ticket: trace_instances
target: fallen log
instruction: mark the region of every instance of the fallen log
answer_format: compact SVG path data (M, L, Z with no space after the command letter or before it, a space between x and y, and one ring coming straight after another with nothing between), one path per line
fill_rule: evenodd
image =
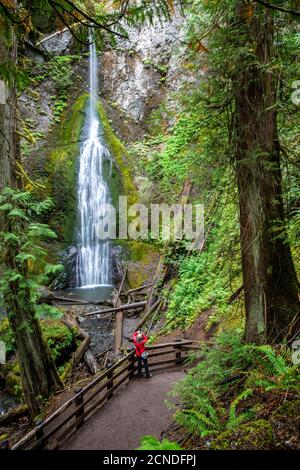
M9 424L14 421L15 421L20 418L29 414L29 410L27 405L26 404L22 404L18 406L11 409L4 414L0 416L0 426Z
M115 352L117 355L120 351L122 344L123 333L123 329L124 311L123 310L116 312L115 323L114 333L115 341ZM125 279L126 273L125 271L118 293L117 291L117 293L114 300L114 306L115 308L121 306L120 295L121 290Z
M243 291L244 287L243 285L237 289L230 297L227 302L229 304L230 304L237 298L238 298L242 291Z
M118 291L116 297L113 302L115 308L116 307L117 307L123 287L126 278L127 272L127 266L126 268L123 275L122 280L120 284L119 290Z
M52 299L58 301L66 302L71 303L72 303L80 305L87 305L92 303L94 303L89 301L72 298L65 297L63 296L59 296L53 295Z
M80 344L76 350L72 355L71 360L67 363L61 376L61 378L64 382L68 377L72 370L81 360L86 350L88 349L90 341L90 337L83 329L79 327L76 321L73 317L65 315L62 319L62 322L71 328L76 328L78 336L84 340Z
M138 324L135 330L136 331L142 328L142 327L147 320L151 315L158 307L161 303L162 302L161 299L158 299L150 308L148 311Z
M96 311L83 314L81 315L84 316L89 316L101 314L110 313L115 313L119 311L126 310L135 309L140 308L145 306L147 302L146 301L143 301L139 302L130 304L126 304L120 305L120 306L102 310L98 310Z
M97 362L91 350L92 349L87 349L84 354L84 360L89 369L92 374L96 374L97 370Z
M117 311L115 322L115 353L119 353L122 346L123 330L124 311L120 311L118 313Z
M150 325L147 330L147 335L149 335L150 331L151 331L158 316L164 304L164 302L162 302L162 303L156 311L151 321Z
M131 289L127 291L127 295L133 293L137 292L144 289L148 288L152 286L152 283L149 283L133 289Z
M103 365L103 367L104 369L107 365L109 353L109 351L107 351L105 357Z
M123 275L122 280L120 284L119 289L116 295L113 300L113 307L117 307L121 305L121 303L120 298L123 286L126 278L127 272L127 266L126 268ZM112 320L113 317L111 317L108 325L108 329L110 327ZM122 322L123 324L123 319Z
M112 349L111 347L107 349L106 350L101 352L101 353L96 354L95 356L98 360Z

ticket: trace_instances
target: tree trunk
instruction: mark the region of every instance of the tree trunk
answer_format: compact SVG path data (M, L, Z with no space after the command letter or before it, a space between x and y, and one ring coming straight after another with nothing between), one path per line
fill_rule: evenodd
M43 400L49 397L49 395L63 386L62 382L57 372L56 367L49 348L42 335L41 327L39 322L31 308L28 291L28 305L20 304L18 300L18 289L17 285L11 285L11 292L9 297L5 296L5 302L8 309L8 313L10 324L13 330L17 349L23 390L25 401L29 408L32 417L41 413L43 409Z
M14 333L18 354L23 391L25 400L33 417L37 415L42 411L44 399L48 398L52 392L63 386L59 377L49 348L43 338L39 321L35 317L35 313L30 302L30 295L28 291L26 304L22 304L18 282L11 284L10 293L4 299L8 313L9 321ZM16 114L17 106L15 72L17 61L17 36L11 23L0 15L0 63L4 65L7 70L5 77L0 77L1 82L0 111L0 191L7 186L14 187L20 185L21 181L17 177L16 168L20 158L19 140L17 136L17 123ZM9 253L5 261L6 265L14 269L15 265L15 257L18 253ZM1 226L4 220L0 220Z
M5 80L4 76L0 76L0 167L0 191L6 186L16 186L18 182L16 171L16 162L20 160L19 140L16 133L17 125L16 112L17 108L15 79L13 75L14 69L17 63L17 41L13 26L8 27L1 23L1 14L0 17L0 63L8 69L9 80Z
M242 262L246 312L246 326L245 337L248 342L260 343L281 341L286 336L289 326L295 318L299 320L298 284L289 245L286 237L275 238L275 233L271 231L275 223L282 227L282 234L285 235L285 223L282 193L282 178L280 166L280 149L277 130L276 98L277 80L270 66L274 56L273 46L274 34L272 16L270 12L259 6L254 7L254 12L249 19L249 5L247 1L238 1L236 19L242 26L243 32L237 40L239 47L252 48L256 56L249 65L249 58L245 55L245 62L234 79L236 110L236 149L235 156L239 192ZM299 321L295 321L295 327L299 326Z

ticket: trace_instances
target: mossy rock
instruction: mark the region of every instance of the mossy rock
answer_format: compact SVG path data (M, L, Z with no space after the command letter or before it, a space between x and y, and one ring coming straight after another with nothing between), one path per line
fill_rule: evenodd
M108 148L116 163L116 167L113 167L111 177L109 183L113 204L117 207L119 195L126 195L128 198L128 204L134 204L137 200L137 192L133 180L133 169L130 165L130 160L125 146L115 134L107 117L102 103L99 100L98 105L98 110L103 132L103 137Z
M51 195L55 204L55 208L50 223L62 240L68 244L72 243L74 234L74 228L77 214L76 207L77 199L76 192L77 170L77 165L80 148L80 141L86 113L85 112L88 94L84 94L77 99L71 108L65 115L61 122L54 146L50 153L47 168L49 175L49 182L51 189Z
M159 257L159 253L157 249L153 244L144 242L139 240L119 240L118 244L122 246L127 253L129 260L127 263L128 272L127 273L127 277L130 288L134 288L138 287L145 282L149 282L153 278L157 265Z
M70 355L73 351L75 347L75 342L76 332L72 330L62 322L58 320L41 320L41 326L43 334L51 350L54 359L57 365L61 365L68 360Z
M51 218L50 224L59 236L60 240L69 245L73 243L77 216L77 197L76 190L78 166L80 150L80 143L82 139L89 94L85 93L77 99L69 111L65 112L53 147L50 153L47 168L49 174L48 183L51 188L50 192L55 204L55 209ZM133 204L137 199L136 192L132 177L132 170L129 166L126 149L124 145L115 134L108 120L102 104L98 101L98 110L101 123L101 130L105 141L116 164L112 166L111 173L109 162L105 162L104 169L112 197L112 202L117 209L119 195L127 195L129 204Z
M262 418L242 425L232 430L228 430L219 434L211 443L211 449L216 450L237 450L235 449L244 450L267 450L272 448L274 443L274 439L272 427L270 423Z

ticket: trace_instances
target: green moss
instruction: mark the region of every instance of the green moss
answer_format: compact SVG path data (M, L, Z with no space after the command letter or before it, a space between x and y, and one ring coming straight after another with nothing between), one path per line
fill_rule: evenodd
M70 110L63 115L54 147L51 152L49 158L49 162L47 166L51 191L50 191L55 203L55 209L50 224L58 234L61 240L70 245L73 241L77 212L76 207L77 203L76 188L78 160L80 148L80 139L85 118L85 109L89 95L86 93L77 99ZM128 164L127 153L125 146L115 135L108 120L103 107L99 101L98 109L103 131L104 138L109 149L116 163L113 167L110 175L109 163L106 163L104 168L112 196L113 204L118 208L118 196L124 194L128 196L128 203L131 204L137 201L136 192L132 180L131 169Z
M267 421L263 419L259 419L242 425L232 430L228 430L219 434L212 442L211 447L214 450L227 450L231 449L250 450L257 450L262 449L266 450L271 448L274 442L273 432L271 424Z
M129 260L127 263L128 270L127 275L128 283L131 288L139 287L143 283L148 281L152 278L156 268L159 255L159 253L155 246L149 243L144 242L140 240L118 240L118 244L124 248L127 254Z
M77 164L80 147L80 137L84 123L86 102L89 94L84 94L77 99L70 110L62 120L54 147L51 152L47 169L49 176L51 190L51 194L55 203L55 209L50 224L67 245L73 241L74 228L76 219L76 194Z
M57 364L62 364L67 359L74 348L75 332L69 328L65 324L60 321L56 320L42 320L41 325L44 337L46 340L51 350L53 356Z
M15 352L15 344L14 335L12 330L9 325L9 322L7 318L5 318L1 320L0 325L0 341L3 341L5 344L6 352L7 356L8 356L14 352Z
M122 193L128 197L128 204L134 204L137 200L137 194L132 179L132 170L125 145L121 142L115 134L106 115L104 108L100 101L98 104L98 111L102 125L105 142L117 164L117 168L113 168L110 187L114 204L117 200L117 197Z
M5 383L7 391L12 395L17 397L18 398L22 398L22 389L20 373L20 369L18 361L17 360L9 364L7 369L9 370L9 371L6 376L6 383Z

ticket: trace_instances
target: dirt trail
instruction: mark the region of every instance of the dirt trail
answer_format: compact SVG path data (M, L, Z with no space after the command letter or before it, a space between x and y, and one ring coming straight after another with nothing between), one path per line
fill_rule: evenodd
M172 369L159 373L155 373L151 379L134 379L126 386L120 389L105 406L77 431L78 432L61 447L65 450L132 450L138 447L142 436L150 434L159 438L161 433L171 424L173 411L166 406L165 400L174 401L166 395L172 389L172 384L184 376L184 371L180 369Z

